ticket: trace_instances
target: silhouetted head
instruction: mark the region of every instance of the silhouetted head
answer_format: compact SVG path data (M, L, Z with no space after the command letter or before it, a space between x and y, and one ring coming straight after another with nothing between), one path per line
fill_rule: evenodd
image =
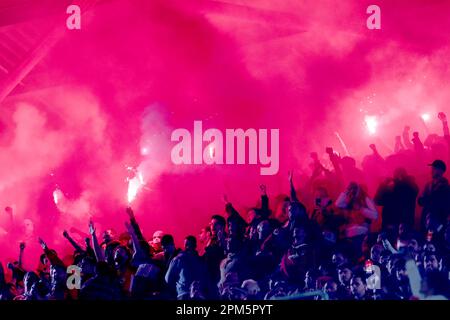
M431 170L432 178L439 178L443 176L446 170L446 165L444 161L437 159L439 160L435 160L428 166L431 166Z
M220 233L218 232L224 232L226 224L225 218L219 215L213 215L211 219L210 224L211 232L212 236L216 236Z
M164 235L164 232L160 230L154 232L152 238L151 245L156 251L160 251L162 249L161 246L161 240Z
M188 251L195 251L197 247L197 241L195 237L190 235L185 238L184 247L185 250Z
M288 208L288 212L289 220L291 221L300 219L306 217L306 208L300 203L296 201L291 201Z
M169 234L165 234L161 239L161 246L164 252L170 252L174 250L175 249L175 245L173 236Z
M120 269L123 267L129 262L131 258L131 254L127 247L122 246L118 246L114 251L114 265L116 269Z
M95 270L95 266L96 264L95 259L89 256L84 256L81 261L78 265L81 269L81 272L83 276L87 275L91 275L94 274Z
M200 243L206 244L211 237L211 230L210 226L205 226L207 227L202 228L199 235L199 239Z
M103 242L106 244L115 239L116 233L114 229L107 229L103 234Z
M405 169L401 167L396 169L395 170L393 175L394 179L394 180L401 181L406 179L408 175L406 169Z

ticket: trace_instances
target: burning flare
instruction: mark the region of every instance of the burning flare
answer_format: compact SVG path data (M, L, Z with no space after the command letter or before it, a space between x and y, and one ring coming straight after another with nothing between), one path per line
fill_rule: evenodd
M130 169L133 170L135 174L134 177L130 178L130 177L127 178L128 184L127 200L130 205L135 199L138 193L145 184L144 181L143 177L142 172L136 170L134 169Z

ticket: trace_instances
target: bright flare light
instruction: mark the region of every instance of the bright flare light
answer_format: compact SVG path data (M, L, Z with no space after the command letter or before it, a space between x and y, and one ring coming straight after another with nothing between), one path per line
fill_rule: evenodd
M367 127L368 133L372 135L376 133L378 124L377 117L375 116L365 116L365 122Z
M143 176L141 172L137 172L137 174L132 178L128 178L128 185L127 200L130 205L135 199L137 195L137 194L144 185L145 184L143 178Z
M141 155L148 155L149 153L149 149L146 147L142 147L141 150Z
M425 113L421 115L422 120L426 122L429 121L430 117L431 116L427 113Z
M53 199L55 204L59 204L58 203L63 197L62 191L58 188L53 191Z

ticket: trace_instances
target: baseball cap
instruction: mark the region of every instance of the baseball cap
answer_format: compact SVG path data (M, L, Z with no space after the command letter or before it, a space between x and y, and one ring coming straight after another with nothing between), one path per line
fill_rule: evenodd
M446 171L446 165L444 161L440 160L435 160L430 164L428 165L431 166L437 169L442 169L440 170Z

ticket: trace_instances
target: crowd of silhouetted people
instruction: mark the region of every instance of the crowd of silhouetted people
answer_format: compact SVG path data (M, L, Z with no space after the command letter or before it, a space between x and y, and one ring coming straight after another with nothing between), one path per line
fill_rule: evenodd
M42 239L38 240L43 250L36 270L25 270L21 260L26 244L20 246L20 259L0 264L0 300L115 300L128 299L151 300L264 300L278 299L337 300L413 300L422 299L445 300L450 297L449 283L450 223L450 187L446 176L450 150L450 139L446 117L442 113L438 115L443 125L443 136L431 134L422 142L417 131L410 138L408 126L396 139L393 152L384 157L373 144L371 154L362 159L360 168L351 156L342 156L330 148L326 148L327 164L315 153L311 154L311 174L298 189L294 184L297 176L290 172L287 181L290 191L288 195L269 198L270 191L264 185L260 186L261 198L257 206L245 213L238 212L226 196L224 212L212 215L198 236L185 236L183 248L177 248L170 232L156 231L151 239L146 239L131 208L126 209L129 219L125 224L126 231L120 234L107 230L98 238L94 223L89 223L89 235L83 244L77 243L66 230L62 235L70 242L74 249L70 262L65 261Z

